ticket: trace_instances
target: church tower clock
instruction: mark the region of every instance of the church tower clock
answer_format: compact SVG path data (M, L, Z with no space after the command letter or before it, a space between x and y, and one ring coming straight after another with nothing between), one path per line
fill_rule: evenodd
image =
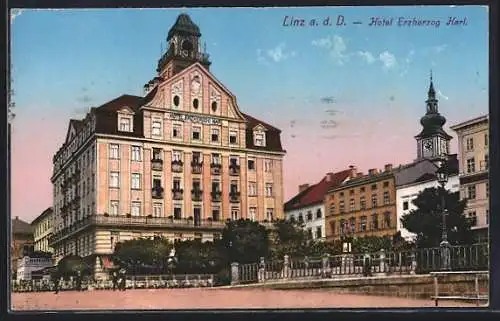
M193 63L200 62L204 67L208 69L211 63L209 60L209 56L205 51L201 49L201 35L199 27L192 21L189 15L183 13L178 16L176 21L169 31L167 36L168 48L159 61L157 71L162 79L167 79L181 71Z
M452 137L444 131L443 127L446 122L446 118L439 113L438 108L438 101L436 98L436 94L433 83L432 73L431 71L430 84L428 92L428 97L426 101L426 114L419 120L422 126L422 130L415 138L417 141L417 160L428 159L432 161L438 161L446 157L449 153L449 144Z

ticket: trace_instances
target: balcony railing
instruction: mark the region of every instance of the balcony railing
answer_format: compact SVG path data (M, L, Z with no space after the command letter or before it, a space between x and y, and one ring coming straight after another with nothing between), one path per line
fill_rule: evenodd
M195 201L201 201L202 199L202 190L200 189L194 189L191 191L192 195L192 200Z
M229 165L230 175L234 176L238 176L240 173L240 165L235 164L231 164Z
M221 167L222 167L220 163L213 163L210 165L211 171L211 175L220 175L221 173Z
M153 187L152 190L152 198L157 199L162 199L163 197L164 189L161 187Z
M489 170L489 161L483 160L485 161L481 161L480 164L480 171L485 171Z
M171 166L172 172L183 172L183 162L179 160L174 160L173 162L172 160Z
M230 202L231 202L235 203L240 202L241 197L240 196L240 192L232 192L229 194L230 198Z
M219 202L221 201L221 197L222 193L221 191L212 191L211 194L211 200L214 202Z
M182 200L183 198L183 189L178 189L174 188L173 190L172 188L172 194L173 200Z
M151 161L151 164L152 170L161 171L162 171L163 167L163 160L161 159L155 159L154 157Z
M202 172L202 168L203 162L196 161L192 161L194 162L191 162L192 172L194 174L201 174Z

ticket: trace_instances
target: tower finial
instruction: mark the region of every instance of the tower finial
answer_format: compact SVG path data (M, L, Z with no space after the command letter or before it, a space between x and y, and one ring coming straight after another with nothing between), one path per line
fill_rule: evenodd
M433 80L432 69L430 69L430 78L431 84Z

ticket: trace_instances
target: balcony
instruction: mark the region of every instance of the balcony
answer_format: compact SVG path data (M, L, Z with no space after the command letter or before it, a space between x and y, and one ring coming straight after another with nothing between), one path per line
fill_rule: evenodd
M157 159L153 158L151 161L151 166L152 170L158 171L162 171L163 169L163 160L161 159Z
M172 194L173 200L182 200L183 198L183 189L174 188L173 190L172 188Z
M192 191L191 189L192 196L192 200L195 201L202 201L202 190L200 189L193 189Z
M174 160L173 162L172 160L171 166L172 172L182 173L183 171L183 162L179 160Z
M191 161L192 173L195 174L201 174L202 172L202 168L203 162L193 161L192 163Z
M220 175L221 173L221 167L222 167L220 163L213 163L210 165L211 171L211 175Z
M162 199L163 197L164 189L161 187L153 187L152 190L152 198L155 199Z
M214 202L221 202L221 198L222 192L220 191L212 191L211 194L211 200Z
M240 202L241 198L240 196L240 192L232 192L229 194L230 198L230 202L235 203L236 203Z
M232 176L236 176L240 175L240 165L235 164L231 164L229 165L230 175Z

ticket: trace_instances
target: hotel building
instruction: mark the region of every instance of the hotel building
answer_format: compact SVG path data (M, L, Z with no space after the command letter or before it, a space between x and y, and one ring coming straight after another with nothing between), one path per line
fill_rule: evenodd
M53 211L51 207L44 211L37 217L31 222L34 238L34 251L39 252L43 252L52 253L53 249L49 245L49 238L52 234Z
M461 199L467 199L467 205L465 212L472 222L472 229L475 234L476 240L480 242L488 239L489 213L489 172L488 168L489 162L488 152L489 144L489 120L487 115L469 120L450 127L458 134L458 141Z
M96 274L107 266L116 243L128 239L161 235L173 240L191 238L211 240L219 236L226 220L244 218L260 221L283 218L283 158L285 154L280 142L280 130L241 111L233 94L209 72L210 63L207 53L201 51L200 31L187 14L180 14L168 34L168 49L159 60L156 77L144 86L145 97L123 95L90 111L83 120L70 120L66 140L54 157L54 170L52 178L54 190L54 233L50 243L58 259L71 253L87 258L94 265Z

